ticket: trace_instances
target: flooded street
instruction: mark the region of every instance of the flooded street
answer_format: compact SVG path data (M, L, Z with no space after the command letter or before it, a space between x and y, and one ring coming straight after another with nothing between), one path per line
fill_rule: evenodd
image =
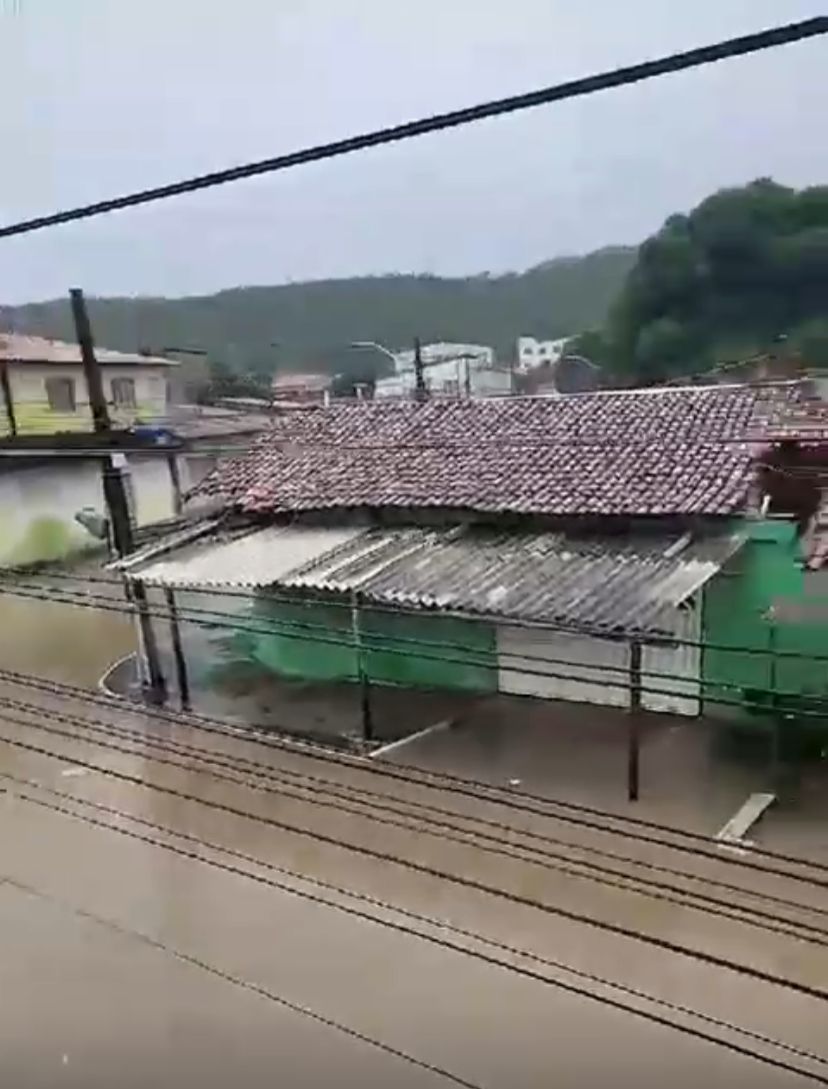
M112 663L135 650L134 626L131 617L112 611L76 607L67 603L43 601L3 594L0 598L0 664L4 668L21 672L33 673L53 679L94 688Z
M7 683L0 692L0 809L2 816L0 879L0 1079L16 1087L143 1085L371 1085L576 1088L586 1085L786 1087L828 1078L828 1059L820 1059L828 963L825 891L817 870L797 867L794 877L740 868L735 859L677 850L664 835L649 843L630 826L597 830L566 809L520 802L513 790L466 794L456 783L415 775L398 765L257 742L204 724L188 726L108 702ZM74 662L91 677L97 667L92 648Z

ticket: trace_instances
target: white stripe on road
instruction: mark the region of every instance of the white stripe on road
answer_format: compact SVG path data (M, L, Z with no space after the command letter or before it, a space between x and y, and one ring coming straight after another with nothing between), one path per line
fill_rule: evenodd
M436 732L446 729L452 725L452 719L445 719L403 738L396 740L378 748L367 754L369 758L373 759L387 754L421 738Z
M776 800L775 794L758 792L750 795L739 809L717 834L715 838L721 846L739 847L739 845L750 846L749 842L744 839L747 832Z

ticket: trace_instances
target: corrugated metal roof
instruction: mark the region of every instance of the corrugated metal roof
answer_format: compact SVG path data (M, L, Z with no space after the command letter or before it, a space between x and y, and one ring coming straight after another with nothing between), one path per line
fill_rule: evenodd
M365 600L379 603L469 613L604 632L659 631L661 616L699 589L743 543L739 534L718 535L696 540L678 536L623 538L576 537L561 533L496 533L472 529L446 530L404 529L369 531L340 548L280 577L280 587L342 593L358 590Z
M240 535L239 531L192 543L143 564L132 562L127 572L130 577L139 578L148 584L175 587L244 587L255 588L275 584L286 573L351 540L364 531L355 528L269 527Z
M212 536L130 565L128 574L151 584L186 587L207 586L266 587L342 595L358 591L365 601L394 606L448 611L604 632L659 631L661 615L694 594L743 543L740 534L721 534L693 539L688 535L620 537L575 536L563 533L504 533L470 527L378 529L290 527Z

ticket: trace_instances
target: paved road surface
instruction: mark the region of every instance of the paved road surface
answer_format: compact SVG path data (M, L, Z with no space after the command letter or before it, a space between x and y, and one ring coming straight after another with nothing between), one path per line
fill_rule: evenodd
M766 861L794 876L755 872L730 860L675 850L676 837L636 838L635 826L606 820L589 827L571 810L533 804L518 810L502 794L469 794L383 774L376 764L304 755L106 705L5 685L0 697L0 1010L0 1083L22 1089L44 1086L210 1086L449 1085L448 1074L480 1087L684 1086L774 1088L816 1083L634 1015L633 1007L828 1078L828 1049L824 1048L825 1001L745 974L752 971L785 977L804 990L828 987L828 905L821 871ZM666 1006L677 1003L804 1051L826 1053L824 1064ZM662 942L731 962L742 973L657 947ZM378 1048L378 1042L440 1070L428 1070ZM621 982L650 996L632 995L609 984ZM341 1026L312 1021L310 1011ZM601 1005L596 995L629 1008Z

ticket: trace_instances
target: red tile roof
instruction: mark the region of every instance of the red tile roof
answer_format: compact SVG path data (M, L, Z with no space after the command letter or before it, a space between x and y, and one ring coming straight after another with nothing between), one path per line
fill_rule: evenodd
M776 386L701 387L609 392L553 398L517 398L416 402L372 402L343 404L294 414L274 422L243 457L222 464L199 488L247 511L284 512L329 508L380 507L433 507L554 515L620 515L727 514L742 505L753 476L754 445L765 437L769 423L801 396L799 386L790 383Z

